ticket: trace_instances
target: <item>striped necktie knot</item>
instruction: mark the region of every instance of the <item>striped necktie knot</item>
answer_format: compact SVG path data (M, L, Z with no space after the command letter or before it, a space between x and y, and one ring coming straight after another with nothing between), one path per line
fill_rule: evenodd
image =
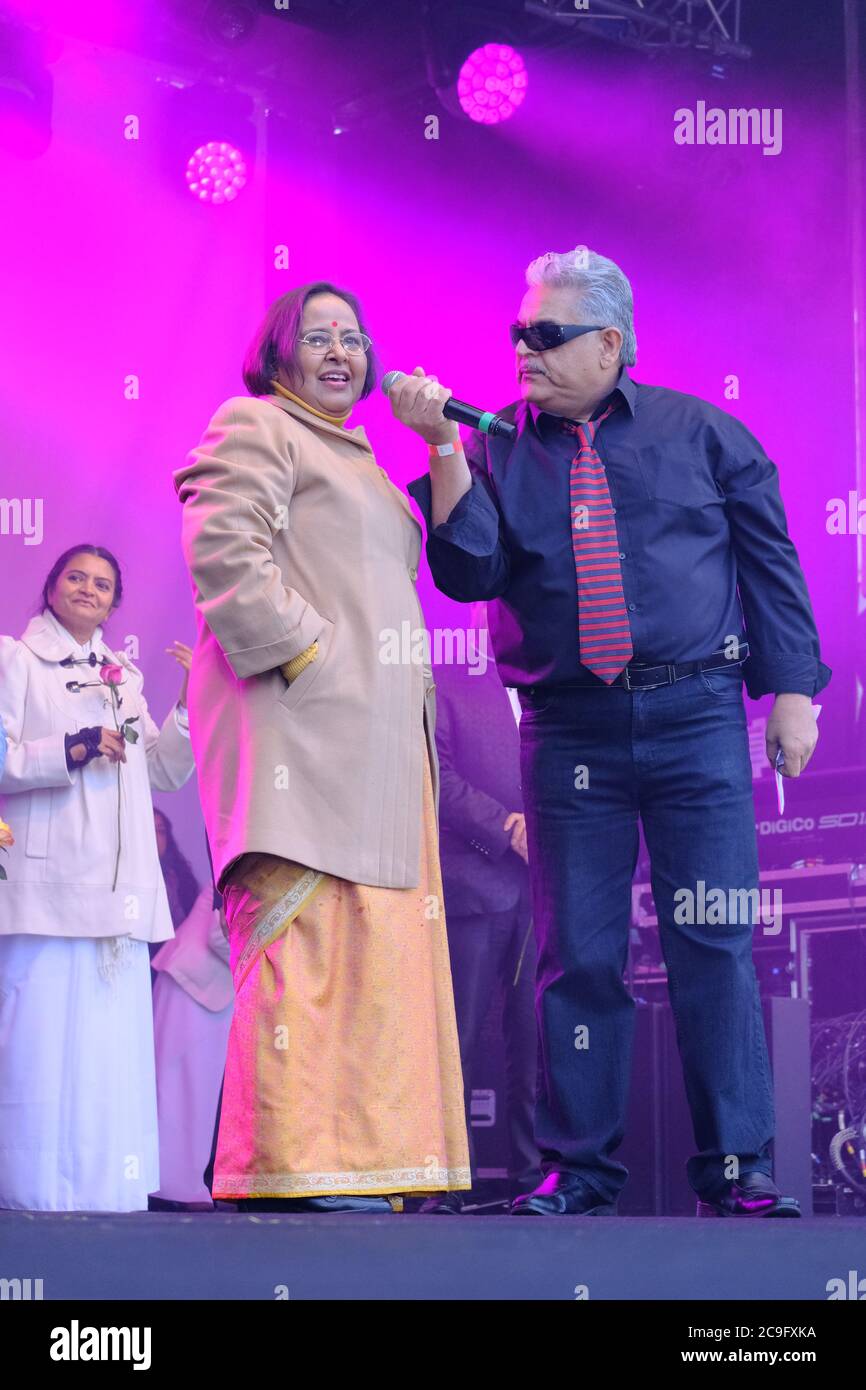
M578 437L581 447L591 447L600 424L617 408L617 403L612 403L600 416L585 422L568 419L563 419L561 427L564 432Z

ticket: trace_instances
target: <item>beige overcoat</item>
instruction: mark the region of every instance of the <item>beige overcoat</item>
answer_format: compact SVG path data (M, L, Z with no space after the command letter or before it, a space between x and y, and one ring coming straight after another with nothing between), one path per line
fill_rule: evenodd
M358 883L399 888L418 886L424 757L429 757L438 800L438 767L434 743L435 702L424 624L416 589L422 530L406 497L378 467L362 426L347 429L316 417L277 393L262 397L232 397L219 407L198 444L173 476L182 509L182 545L192 581L198 628L189 689L190 726L202 804L218 887L233 859L247 851L269 852ZM319 656L289 684L278 668L318 639Z

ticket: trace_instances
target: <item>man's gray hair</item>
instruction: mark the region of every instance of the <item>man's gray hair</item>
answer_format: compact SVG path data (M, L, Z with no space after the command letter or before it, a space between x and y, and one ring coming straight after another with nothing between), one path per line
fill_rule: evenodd
M532 261L525 272L527 285L544 284L573 290L579 300L582 317L585 321L618 328L623 336L619 363L630 366L635 363L637 347L633 321L633 297L629 280L613 261L581 245L566 253L548 252Z

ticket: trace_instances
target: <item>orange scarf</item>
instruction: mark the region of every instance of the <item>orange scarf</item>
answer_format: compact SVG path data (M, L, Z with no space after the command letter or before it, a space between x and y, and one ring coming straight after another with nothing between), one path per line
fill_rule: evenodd
M294 393L287 389L277 379L272 379L271 383L278 393L295 402L314 415L336 425L343 425L351 413L351 407L344 415L338 416L325 413L313 407Z

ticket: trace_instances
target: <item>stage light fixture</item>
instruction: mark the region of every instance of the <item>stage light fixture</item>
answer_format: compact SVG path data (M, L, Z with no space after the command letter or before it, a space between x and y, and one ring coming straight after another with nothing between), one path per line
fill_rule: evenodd
M204 15L204 26L208 36L221 45L233 48L241 46L251 38L258 22L257 6L248 0L213 0Z
M254 97L249 93L236 90L227 79L220 78L210 82L185 81L182 77L170 73L157 75L157 83L164 93L158 105L157 146L160 172L173 195L187 203L189 193L209 210L212 204L236 203L246 184L252 184L256 161L258 113Z
M525 63L520 53L508 44L489 42L474 50L465 60L460 70L457 82L457 93L461 108L472 120L484 124L497 124L512 117L525 98L528 79Z
M200 201L221 204L234 201L247 182L247 171L243 155L227 142L211 141L196 149L188 162L185 175L189 192Z

